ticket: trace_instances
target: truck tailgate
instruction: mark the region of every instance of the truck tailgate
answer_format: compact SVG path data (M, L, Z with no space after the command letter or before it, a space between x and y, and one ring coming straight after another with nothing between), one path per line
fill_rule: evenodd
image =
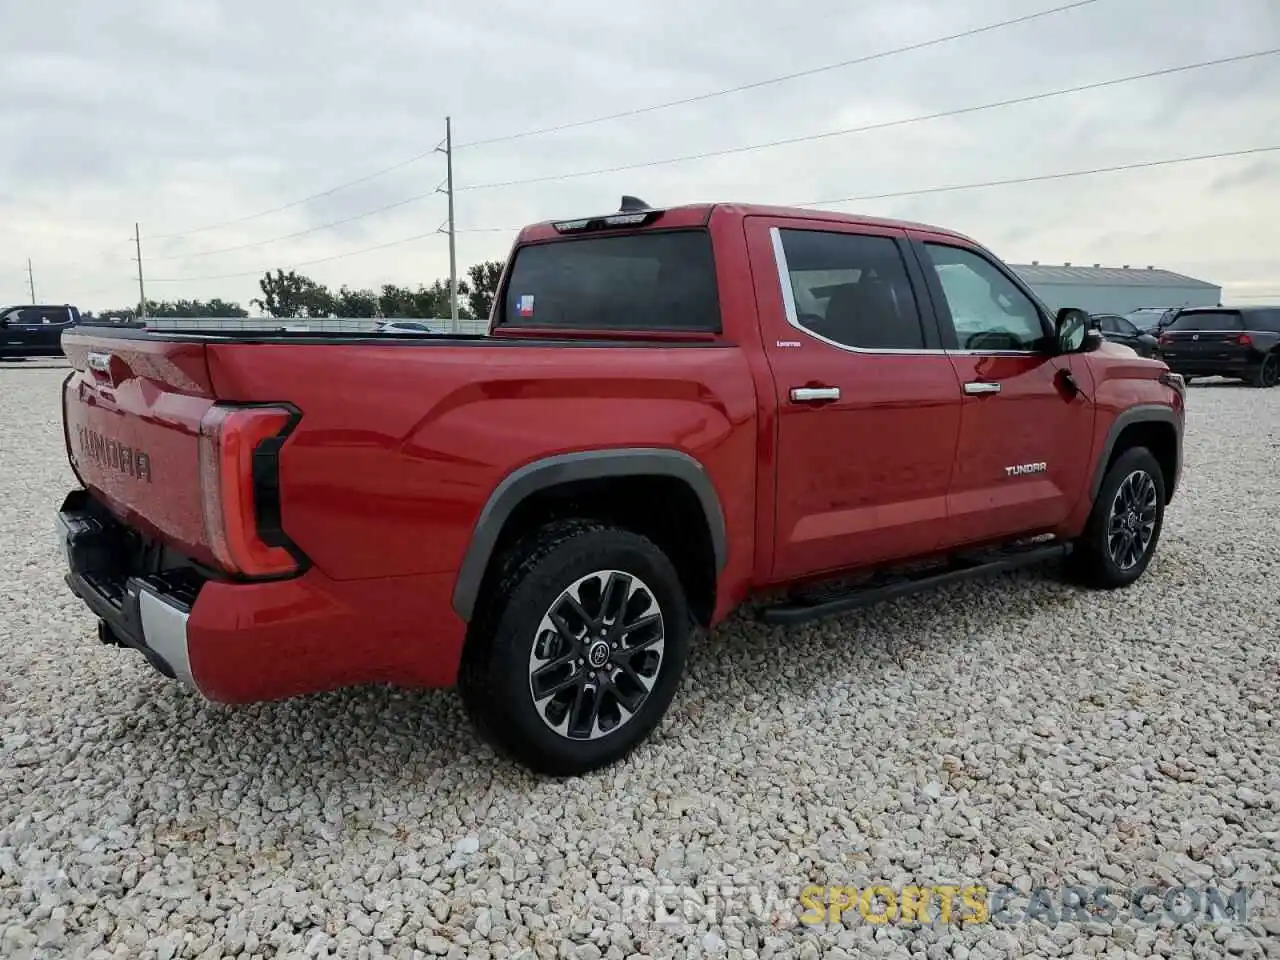
M81 482L122 522L204 563L214 561L205 535L200 476L200 423L215 399L203 343L96 335L84 327L63 336L63 348L74 369L64 387L63 398L69 458Z

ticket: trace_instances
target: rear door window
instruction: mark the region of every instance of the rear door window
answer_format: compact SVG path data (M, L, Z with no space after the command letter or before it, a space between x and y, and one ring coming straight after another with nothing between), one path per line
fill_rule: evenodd
M893 237L813 230L783 229L779 231L798 326L835 345L865 350L919 350L925 347L920 315L899 245Z
M721 324L711 240L704 229L587 237L528 245L517 250L504 296L500 325L515 328L581 329L585 330L721 332Z
M1171 323L1167 329L1175 331L1190 330L1195 331L1234 330L1244 330L1242 316L1237 311L1197 311L1195 312L1183 312Z
M45 325L63 325L69 322L70 319L68 311L65 307L43 307L35 311L36 319L33 321Z

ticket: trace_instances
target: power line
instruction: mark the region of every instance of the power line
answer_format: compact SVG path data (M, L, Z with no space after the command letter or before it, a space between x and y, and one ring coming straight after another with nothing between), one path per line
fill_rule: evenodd
M1101 174L1220 159L1280 151L1280 144L1212 154L1207 154L1132 163L1073 171L919 189L798 203L793 206L810 207L928 195L965 190L1068 179Z
M1280 151L1280 145L1274 145L1210 154L1195 155L1062 172L1029 176L914 189L825 200L794 202L788 205L795 207L820 207L846 203L896 199L976 189L1058 180L1211 160L1224 159ZM523 226L459 228L459 233L487 233L493 232L516 233Z
M797 207L813 207L929 195L950 192L1075 178L1110 173L1276 152L1280 152L1280 144L1216 153L1163 159L1022 177L923 188L818 201L808 201L791 204ZM437 230L372 246L319 258L291 263L290 268L314 265L343 259L440 235ZM259 269L218 275L156 279L150 279L150 283L180 283L241 278L260 275L267 271ZM516 233L526 225L521 226L458 228L458 233Z
M300 261L295 261L288 265L290 269L329 262L359 255L440 235L439 229L380 244L329 256ZM220 280L258 276L270 271L259 269L212 276L150 279L150 283L179 283Z
M1045 92L851 128L794 137L712 151L595 169L484 184L463 185L456 187L457 191L489 189L558 181L707 159L904 126L1022 104L1215 66L1245 61L1280 54L1280 47L1267 50L1172 67ZM437 188L357 214L276 237L216 249L149 258L162 261L183 260L234 252L298 238L380 214L431 198L441 191ZM460 232L494 232L482 228Z
M948 43L1090 5L1099 0L1075 0L1064 5L892 49L714 91L628 110L540 128L486 138L457 145L458 150L543 135L641 115L699 102L849 67ZM406 159L324 190L269 209L183 231L155 236L152 240L170 240L246 222L282 212L380 177L432 156L438 148L432 147Z
M131 286L136 282L133 278L124 277L105 285L81 292L81 296L86 297L99 295L98 294L119 289L127 285Z
M173 240L199 233L247 222L288 210L341 191L348 188L374 179L416 162L436 152L436 147L431 150L370 174L338 185L334 187L282 205L245 216L211 224L176 233L158 235L154 240Z
M878 123L716 150L607 167L488 183L459 185L457 191L482 190L566 180L708 159L892 128L1027 103L1210 67L1276 55L1280 48L1272 49L1178 66L1045 92Z
M149 258L153 261L163 261L182 260L229 253L298 238L346 224L395 209L433 197L441 191L439 186L430 191L415 195L371 210L276 237L215 249Z
M638 116L667 109L706 101L712 99L866 63L963 39L1089 5L1097 0L1077 0L1061 6L893 49L710 92L619 112L460 144L459 149L504 142L568 130L610 121Z

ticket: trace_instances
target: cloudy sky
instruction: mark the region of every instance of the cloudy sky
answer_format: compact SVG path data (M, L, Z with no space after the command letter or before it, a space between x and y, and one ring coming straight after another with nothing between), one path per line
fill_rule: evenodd
M697 102L535 136L466 145L691 97L919 43L1059 6L1069 0L799 0L784 4L721 0L604 3L588 0L314 3L297 0L0 0L5 39L0 82L0 303L26 300L26 258L33 259L37 298L99 309L137 301L130 236L140 221L149 298L221 296L247 303L263 270L292 266L332 286L430 282L448 271L444 196L432 192L444 177L443 157L430 152L454 117L459 265L506 255L516 225L539 219L613 210L624 191L660 206L698 200L797 202L833 200L1280 146L1280 56L1268 56L983 111L693 161L651 162L911 118L1280 47L1280 4L1271 0L1104 0L970 37ZM1069 179L832 204L838 209L941 223L979 238L1008 260L1164 266L1225 285L1227 300L1280 294L1280 151ZM497 184L645 163L637 169L503 186Z

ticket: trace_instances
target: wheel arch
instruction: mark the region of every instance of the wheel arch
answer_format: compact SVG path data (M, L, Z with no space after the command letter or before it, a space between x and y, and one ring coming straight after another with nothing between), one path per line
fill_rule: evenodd
M522 510L555 493L595 488L597 497L628 483L641 484L648 480L678 491L687 491L686 514L695 506L705 525L705 552L713 565L709 584L695 584L710 589L710 596L699 603L697 596L690 595L691 608L698 608L699 619L709 618L714 602L715 582L727 563L727 536L723 510L710 477L696 459L680 451L662 448L612 448L566 453L536 460L512 471L493 490L478 517L456 580L451 604L464 621L471 622L478 599L498 557L504 540L509 538L512 521L520 519ZM678 557L673 557L684 581L691 573Z
M1118 414L1109 429L1095 467L1090 489L1090 504L1096 500L1107 472L1115 461L1123 452L1136 446L1147 446L1160 464L1164 482L1166 503L1171 501L1180 479L1182 452L1182 437L1181 424L1174 410L1167 406L1147 404L1125 410Z

